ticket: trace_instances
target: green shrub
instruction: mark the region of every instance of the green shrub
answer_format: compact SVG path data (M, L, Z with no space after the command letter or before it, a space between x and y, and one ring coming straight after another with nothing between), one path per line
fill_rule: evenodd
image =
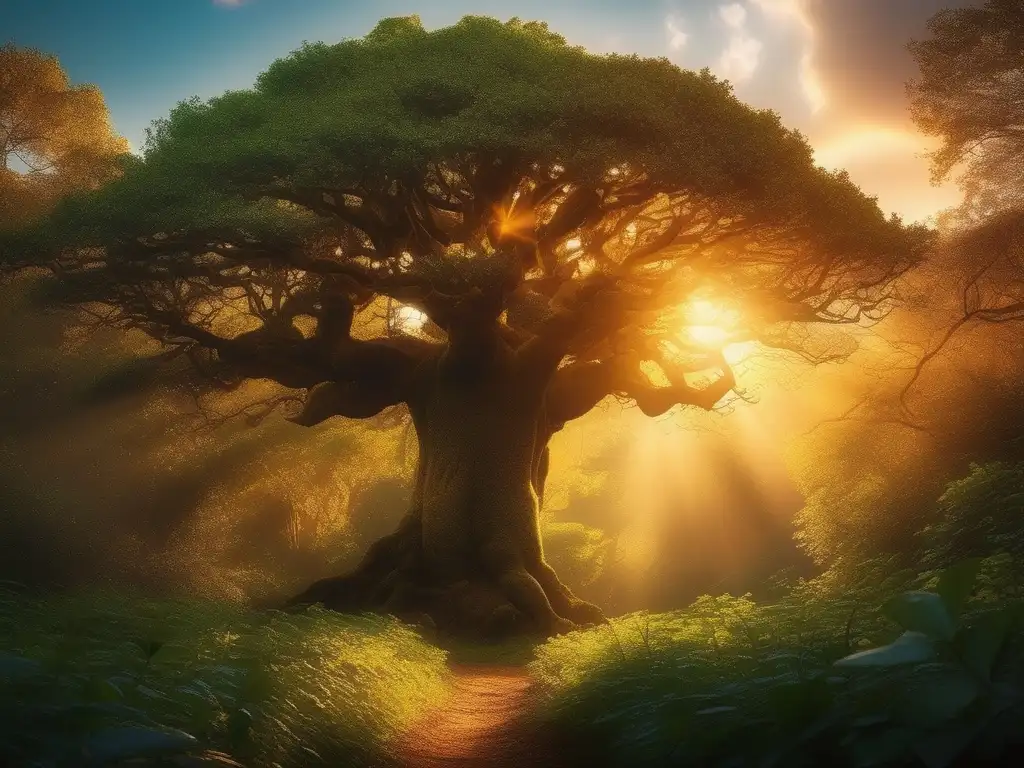
M556 638L540 649L532 666L547 694L543 717L567 730L570 736L610 766L924 766L977 765L1005 754L1024 731L1024 676L1019 605L1009 602L980 602L968 613L964 608L981 562L972 560L939 576L935 592L905 591L886 601L881 613L864 601L863 594L840 600L805 584L774 605L759 605L743 597L700 598L689 610L653 616L633 614L604 627ZM892 582L907 582L905 573Z
M129 757L165 759L172 755L205 755L206 762L230 764L233 758L247 766L387 765L386 744L447 688L446 656L397 621L376 617L354 617L313 610L303 614L254 613L222 603L139 599L113 594L53 597L37 601L12 591L0 593L0 765L107 766Z
M1024 464L991 463L983 465L973 464L968 475L949 484L938 502L939 519L920 533L925 563L931 567L942 568L965 558L1007 554L1018 561L1024 560Z
M575 522L548 521L543 528L543 538L545 557L563 581L576 588L589 586L599 579L609 566L615 543L605 535L603 530Z

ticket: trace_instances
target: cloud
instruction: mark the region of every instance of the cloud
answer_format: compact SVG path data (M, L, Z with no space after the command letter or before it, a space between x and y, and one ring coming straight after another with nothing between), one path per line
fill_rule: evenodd
M751 36L746 29L747 19L747 9L739 3L732 3L718 7L718 17L731 30L726 47L719 59L717 70L722 77L737 82L746 80L753 76L759 65L761 52L763 48L761 41Z
M813 52L809 49L802 54L800 62L799 81L802 93L806 102L814 114L823 110L828 104L827 94L813 65Z
M879 126L860 125L815 148L815 160L822 166L832 169L842 168L852 160L882 152L891 153L920 154L937 148L934 141L912 132Z
M721 55L718 66L718 70L722 77L737 82L749 79L754 74L758 67L763 46L760 41L744 34L740 34L730 38L728 45Z
M837 113L893 124L909 125L909 119L905 83L917 76L917 68L906 46L911 39L927 37L926 21L945 6L979 4L984 0L959 0L955 4L945 0L920 0L898 3L887 0L860 0L856 3L824 2L820 0L804 0L809 18L815 30L813 65L826 91L836 95L834 107Z
M908 221L926 221L938 211L958 204L962 197L955 184L947 183L937 187L931 185L928 164L923 158L923 154L936 148L937 142L911 130L866 124L846 127L843 132L815 147L815 160L828 169L846 169L855 183L877 195L880 206L884 212L897 211Z
M764 15L781 23L792 23L800 29L804 43L799 76L805 98L813 110L827 106L837 117L854 115L878 122L907 125L909 121L905 89L906 82L916 76L916 67L906 47L909 40L926 36L926 22L935 13L951 4L948 0L915 0L911 2L894 2L890 0L862 0L843 2L836 0L750 0ZM985 0L958 0L958 6L981 5Z
M929 164L923 153L936 146L915 130L909 114L905 83L916 76L916 66L906 47L909 40L927 38L926 21L944 6L980 5L984 0L840 0L748 0L748 9L776 31L764 33L774 39L788 38L797 55L790 59L788 77L798 86L807 105L817 114L802 127L815 148L815 160L827 168L845 168L854 182L864 190L877 196L882 211L898 211L909 221L923 221L939 210L958 204L963 198L953 182L937 187L930 185Z
M250 0L213 0L214 5L232 8L235 7L239 7Z
M739 29L743 28L745 24L747 16L747 12L745 7L737 2L719 7L719 16L726 25L732 28Z
M809 2L802 0L751 0L766 16L778 23L787 23L796 25L802 33L803 44L798 73L798 81L805 101L813 113L818 113L828 105L827 95L815 66L814 52L816 39L816 31L808 11Z
M678 19L671 15L666 19L665 26L669 36L669 45L672 50L680 50L687 42L689 35L682 28Z
M801 13L805 4L802 0L749 0L755 5L762 9L766 13L778 16L784 16Z

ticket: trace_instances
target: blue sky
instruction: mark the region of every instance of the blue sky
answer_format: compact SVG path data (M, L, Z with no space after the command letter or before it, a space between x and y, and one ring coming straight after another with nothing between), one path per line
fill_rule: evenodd
M73 81L93 83L103 90L116 129L137 149L142 146L145 128L181 100L196 95L207 98L229 89L248 87L269 62L290 52L306 40L332 41L365 35L381 17L418 13L428 28L450 24L467 13L544 20L571 41L598 52L617 51L667 57L686 69L707 66L734 82L739 96L753 105L778 109L787 124L807 132L825 165L843 165L884 207L916 219L956 200L951 190L936 190L928 185L923 141L908 123L902 84L914 71L903 48L909 37L922 34L924 21L945 2L938 0L589 0L520 0L516 4L484 0L10 0L4 15L3 41L56 54Z

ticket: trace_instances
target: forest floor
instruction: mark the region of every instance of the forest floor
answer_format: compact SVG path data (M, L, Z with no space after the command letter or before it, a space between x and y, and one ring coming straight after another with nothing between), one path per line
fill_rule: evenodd
M453 667L455 682L450 696L426 713L395 745L395 753L406 768L457 768L461 767L498 768L517 766L536 766L540 768L562 768L566 763L554 741L531 723L530 714L537 701L534 681L526 667L462 664Z

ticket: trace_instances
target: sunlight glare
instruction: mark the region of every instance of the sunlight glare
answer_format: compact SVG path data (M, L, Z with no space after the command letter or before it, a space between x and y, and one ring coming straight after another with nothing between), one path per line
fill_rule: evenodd
M593 272L597 265L596 260L591 256L586 256L577 259L576 264L577 272L582 278Z
M528 239L528 233L532 228L534 220L528 211L517 215L515 207L507 211L499 205L494 208L494 213L499 223L499 232L502 237L509 237L519 240Z
M419 330L424 326L427 320L427 316L419 310L410 306L403 306L396 312L396 323L400 330Z
M695 341L703 345L710 347L718 347L723 345L727 341L729 334L726 330L718 326L712 325L699 325L689 327L688 332L691 338Z
M740 342L727 345L723 348L723 356L730 365L737 365L742 362L753 353L756 345L755 342L746 341L748 342Z
M753 351L754 343L749 341L728 343L740 318L737 310L727 309L708 300L700 299L687 304L684 311L688 322L693 324L687 326L686 333L693 342L708 349L720 349L728 363L734 365L740 363Z

